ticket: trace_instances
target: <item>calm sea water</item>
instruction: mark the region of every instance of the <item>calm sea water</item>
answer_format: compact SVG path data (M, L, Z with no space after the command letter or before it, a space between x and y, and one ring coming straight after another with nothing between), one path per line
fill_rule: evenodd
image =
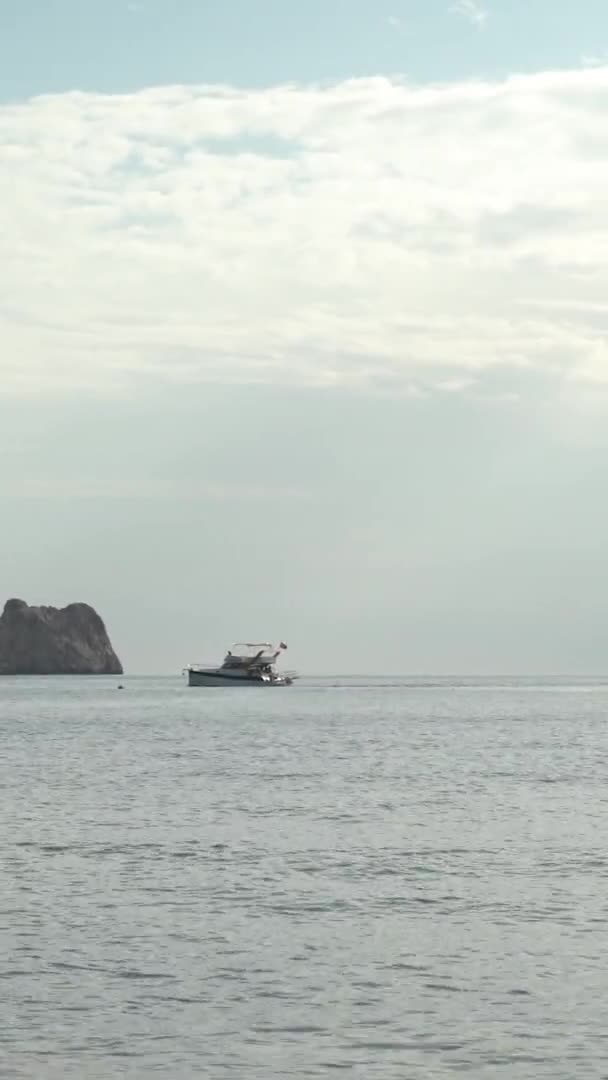
M176 679L113 679L1 679L0 1078L136 1078L256 1080L341 1076L372 1080L452 1077L567 1080L608 1077L608 681L364 680L304 682L287 690L189 690Z

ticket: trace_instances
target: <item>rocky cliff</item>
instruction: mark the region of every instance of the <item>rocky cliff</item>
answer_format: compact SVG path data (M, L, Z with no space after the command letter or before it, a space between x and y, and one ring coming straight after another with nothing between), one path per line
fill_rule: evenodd
M122 674L122 666L112 647L103 621L94 609L85 603L73 603L62 609L45 606L31 607L18 598L6 602L0 621L0 675L87 674Z

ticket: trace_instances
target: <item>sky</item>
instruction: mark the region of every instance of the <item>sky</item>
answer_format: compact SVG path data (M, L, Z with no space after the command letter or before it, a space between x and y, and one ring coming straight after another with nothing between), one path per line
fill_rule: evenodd
M2 0L0 20L0 596L57 605L81 599L96 606L129 673L178 673L188 661L217 660L236 639L287 640L289 664L309 673L429 674L602 673L607 671L608 425L608 10L603 0L393 0L102 0Z

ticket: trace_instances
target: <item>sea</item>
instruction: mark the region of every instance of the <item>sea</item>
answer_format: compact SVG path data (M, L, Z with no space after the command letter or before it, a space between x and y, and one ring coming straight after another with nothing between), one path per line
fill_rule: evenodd
M195 1080L303 1080L312 1076L364 1080L495 1080L597 1080L608 1077L608 678L342 678L304 679L289 689L190 689L176 678L1 678L0 682L0 1080Z

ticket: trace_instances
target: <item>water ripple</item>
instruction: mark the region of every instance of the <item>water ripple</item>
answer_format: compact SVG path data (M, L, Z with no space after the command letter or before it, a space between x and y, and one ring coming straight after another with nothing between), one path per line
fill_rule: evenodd
M129 695L109 695L104 680L9 680L0 681L0 729L3 735L2 898L0 909L0 1080L87 1080L215 1077L230 1080L292 1080L337 1074L375 1080L464 1075L481 1080L503 1074L511 1080L599 1080L607 1075L605 1019L608 982L603 949L608 921L608 861L601 829L608 769L607 682L392 680L301 684L285 695L193 694L173 680L128 680Z

